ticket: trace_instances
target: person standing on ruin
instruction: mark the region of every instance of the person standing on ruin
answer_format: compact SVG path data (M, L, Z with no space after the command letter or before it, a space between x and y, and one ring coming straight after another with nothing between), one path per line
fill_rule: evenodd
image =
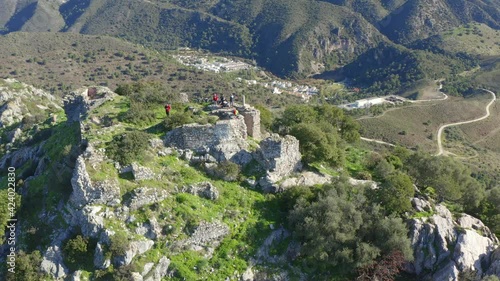
M235 93L231 94L230 99L230 106L233 107L234 105L234 98L235 98L234 94Z
M170 114L171 109L171 105L170 104L166 104L168 105L165 105L165 111L167 116L171 115Z
M219 97L218 99L218 97L217 93L214 93L213 96L213 101L215 105L217 105Z

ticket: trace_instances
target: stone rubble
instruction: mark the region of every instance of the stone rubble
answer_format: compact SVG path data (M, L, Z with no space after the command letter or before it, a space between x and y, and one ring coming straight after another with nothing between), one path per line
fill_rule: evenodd
M130 200L126 203L129 209L132 211L136 210L144 206L160 202L166 199L168 195L168 192L162 189L156 188L146 187L142 187L137 189L133 190Z
M189 247L191 250L199 251L204 249L210 252L219 245L223 238L230 233L229 227L223 223L219 222L208 223L203 221L199 225L191 236L191 237L180 244L182 244Z
M209 182L201 182L203 183L199 183L188 186L186 186L182 188L182 192L184 192L204 198L211 200L215 200L219 198L219 193L217 189L214 185Z

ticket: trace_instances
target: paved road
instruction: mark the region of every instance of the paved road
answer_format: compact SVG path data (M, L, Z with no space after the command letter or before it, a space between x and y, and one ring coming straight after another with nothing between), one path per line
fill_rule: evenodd
M486 89L480 89L490 93L493 97L493 98L488 104L486 107L486 114L482 117L467 121L458 122L454 123L446 124L440 127L438 131L437 138L438 148L438 152L435 156L443 155L445 152L442 145L442 134L444 130L445 129L449 127L466 124L477 122L485 119L489 117L490 115L490 108L492 104L496 101L496 97L495 93Z

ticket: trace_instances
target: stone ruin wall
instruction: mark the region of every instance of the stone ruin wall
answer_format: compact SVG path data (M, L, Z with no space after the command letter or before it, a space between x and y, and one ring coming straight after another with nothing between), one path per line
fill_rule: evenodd
M247 136L247 129L242 117L234 119L218 121L215 125L209 125L189 124L175 129L169 132L166 137L165 142L166 145L173 145L179 148L195 150L204 147L213 147L220 143L229 142L237 142L239 143L245 140Z
M240 111L241 115L245 118L244 119L247 129L247 135L257 140L260 140L262 136L261 137L260 122L260 111L254 108L248 107L241 110Z
M294 137L289 135L282 137L274 133L271 137L267 138L260 143L260 157L257 159L262 166L275 178L280 178L288 176L294 172L298 171L302 168L301 159L301 155L299 151L299 141Z

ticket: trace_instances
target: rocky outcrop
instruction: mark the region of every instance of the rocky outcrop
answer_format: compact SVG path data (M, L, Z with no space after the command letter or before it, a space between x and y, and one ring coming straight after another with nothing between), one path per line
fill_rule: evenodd
M103 204L113 206L120 204L120 190L116 180L109 180L94 182L91 180L86 168L85 159L81 156L79 156L76 162L71 183L73 190L69 201L77 207L81 207L90 204Z
M136 210L146 205L152 204L163 201L168 196L168 192L162 189L156 188L144 187L140 187L142 188L135 189L132 193L131 197L127 204L131 211Z
M152 271L144 272L143 272L142 276L144 277L144 281L161 281L163 277L167 276L169 265L170 265L170 261L167 257L163 256L159 261Z
M203 183L194 184L189 186L183 187L182 192L184 192L199 196L210 200L214 200L218 199L219 195L219 193L216 187L212 184L209 182L201 182Z
M435 208L435 214L428 218L420 218L411 220L410 225L410 234L411 240L414 250L414 260L407 269L407 271L432 280L457 280L460 273L466 270L472 270L476 271L478 278L488 270L484 265L490 264L493 252L499 241L481 221L463 213L458 219L454 219L450 211L444 205L437 205ZM419 210L429 212L430 204L421 199L415 200L414 198L413 203Z
M78 226L81 230L83 235L86 237L92 237L97 238L100 234L104 227L104 212L101 212L103 206L96 206L88 205L80 209L67 208L70 212L70 224L74 226Z
M111 263L110 259L105 258L103 246L101 243L97 243L97 245L94 252L94 260L93 262L95 267L99 269L104 269L108 268L111 264Z
M24 117L31 117L36 115L45 116L44 119L48 116L47 112L52 112L61 109L56 98L50 94L42 90L20 82L14 79L7 79L2 81L6 84L4 85L0 85L0 104L3 104L0 108L0 128L12 125L22 121ZM27 105L30 103L36 104L36 107Z
M24 147L16 151L7 154L3 156L0 160L0 169L5 170L10 166L17 168L22 167L26 163L31 160L34 162L38 162L41 156L42 158L44 154L43 146L46 142L43 142L38 145L30 147Z
M118 266L128 265L132 262L133 258L146 252L151 249L154 244L154 242L150 240L143 240L139 241L133 241L129 244L128 249L125 253L125 255L120 257L115 258L114 263Z
M362 180L351 178L349 178L348 181L348 183L355 186L362 185L366 185L370 187L370 189L376 189L378 188L378 184L376 182L369 180Z
M62 252L59 246L54 246L49 247L45 253L40 267L41 270L57 279L61 279L68 275L69 271L65 265L64 266Z
M138 234L152 240L155 240L162 236L162 229L159 224L156 218L155 217L151 217L148 222L145 223L144 222L142 226L136 228L136 234Z

